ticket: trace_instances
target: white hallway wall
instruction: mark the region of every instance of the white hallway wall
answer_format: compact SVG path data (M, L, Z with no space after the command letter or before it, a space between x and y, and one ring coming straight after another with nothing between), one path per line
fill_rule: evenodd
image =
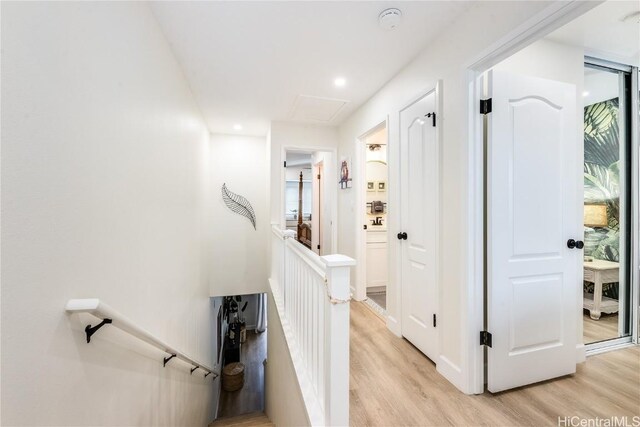
M461 16L417 57L339 127L339 156L354 157L355 139L389 117L389 215L388 224L391 236L399 231L398 216L392 213L398 208L399 113L410 101L442 81L442 111L439 118L442 133L441 150L441 239L439 243L440 265L440 357L436 361L438 370L462 391L470 392L474 389L468 357L469 346L476 342L476 335L468 336L467 297L468 278L467 269L468 254L467 247L467 170L468 166L467 139L467 97L466 66L481 53L547 6L548 2L478 2ZM339 191L339 241L338 252L356 257L355 234L360 222L356 215L355 190ZM397 286L399 275L395 267L401 248L396 239L391 239L389 249L390 271L390 284L387 295L388 326L400 336L400 297ZM364 184L354 181L354 187Z
M95 318L66 315L63 310L68 298L99 297L152 333L205 363L213 365L212 325L213 321L206 263L210 256L208 133L180 69L146 4L140 3L2 3L2 357L2 425L206 425L212 418L212 378L204 379L201 370L189 376L189 366L177 360L162 368L163 354L109 326L101 329L87 345L83 327Z
M268 178L267 143L265 137L258 137L214 134L211 138L213 213L215 224L213 253L211 263L211 296L221 296L247 294L266 292L268 287L267 252L270 233L268 213ZM248 219L233 212L227 208L222 199L221 189L224 182L229 190L246 198L251 204L255 212L257 221L255 230Z

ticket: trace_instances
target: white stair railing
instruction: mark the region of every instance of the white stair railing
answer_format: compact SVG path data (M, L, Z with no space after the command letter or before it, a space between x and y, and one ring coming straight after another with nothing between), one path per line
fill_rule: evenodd
M271 288L306 406L308 415L312 425L344 426L349 424L349 333L350 269L356 261L344 255L319 256L295 240L295 232L287 230L281 230L275 224L272 228L272 253Z

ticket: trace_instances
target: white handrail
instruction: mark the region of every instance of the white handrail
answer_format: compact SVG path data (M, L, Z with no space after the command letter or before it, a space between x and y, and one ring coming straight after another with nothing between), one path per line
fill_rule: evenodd
M215 379L219 374L211 368L195 360L184 353L169 345L142 328L136 325L130 320L103 302L96 298L88 299L72 299L68 301L65 308L66 312L71 314L78 313L88 313L102 320L104 323L109 324L167 353L171 357L165 358L165 364L174 357L183 361L193 366L192 374L198 368L208 372L205 377L212 373ZM87 333L87 342L90 342L91 335L102 325L102 323L91 328L90 324L85 330Z

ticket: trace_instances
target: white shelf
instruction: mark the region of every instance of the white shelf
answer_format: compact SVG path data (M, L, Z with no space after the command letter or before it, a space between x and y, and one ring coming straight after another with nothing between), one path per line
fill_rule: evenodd
M618 312L619 308L619 303L617 300L602 296L602 301L600 305L600 312L609 314ZM594 305L593 294L587 293L583 293L583 309L594 310Z

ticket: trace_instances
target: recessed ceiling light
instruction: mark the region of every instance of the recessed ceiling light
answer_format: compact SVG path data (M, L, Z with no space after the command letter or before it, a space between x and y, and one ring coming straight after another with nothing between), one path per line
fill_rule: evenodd
M346 84L346 79L343 77L336 77L334 81L335 86L340 87L344 87Z
M378 18L380 27L386 30L393 30L397 28L400 23L402 19L402 13L400 9L394 8L390 8L384 10L380 13Z
M584 91L583 93L583 97L585 97L589 95L589 92L588 91Z
M238 131L241 130L242 130L242 125L238 124L235 124L233 127L233 129Z

